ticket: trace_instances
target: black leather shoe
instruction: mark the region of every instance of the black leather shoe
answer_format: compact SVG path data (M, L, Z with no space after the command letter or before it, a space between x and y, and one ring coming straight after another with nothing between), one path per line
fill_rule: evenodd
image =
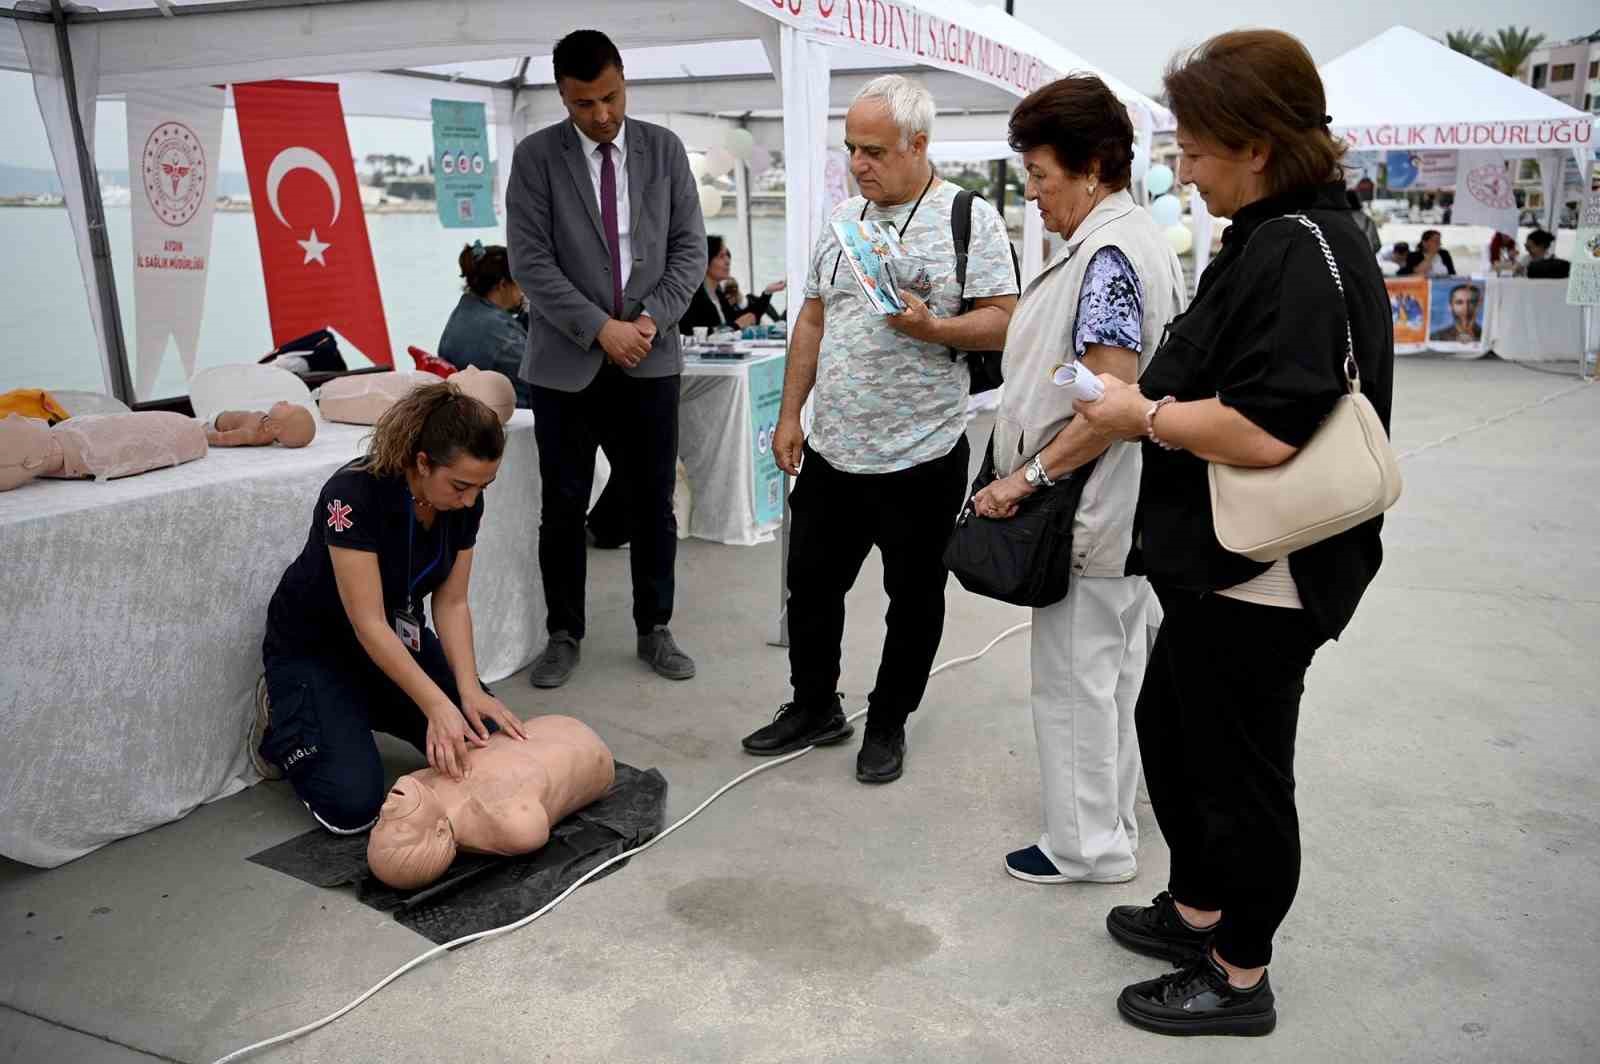
M891 782L902 776L906 748L904 727L876 730L869 724L857 759L856 776L859 782L876 784Z
M1195 930L1183 921L1169 892L1163 891L1155 897L1150 906L1117 906L1108 913L1106 923L1109 934L1122 945L1136 952L1177 963L1186 963L1204 954L1211 936L1211 929Z
M1233 987L1220 967L1209 956L1201 956L1179 970L1153 980L1127 986L1118 997L1118 1011L1133 1025L1158 1033L1176 1035L1231 1035L1254 1036L1269 1034L1276 1025L1275 999L1265 971L1256 986L1244 991Z
M548 689L560 687L567 682L579 663L580 657L579 642L568 633L563 631L552 633L545 647L530 669L529 678L531 685L537 688Z
M667 625L657 625L651 632L637 637L637 656L662 677L674 680L688 680L696 675L696 664L676 643Z
M841 695L835 694L830 702L819 708L805 708L793 702L781 705L772 723L743 738L742 745L747 752L759 756L776 756L811 746L832 745L850 737L855 729L844 718Z

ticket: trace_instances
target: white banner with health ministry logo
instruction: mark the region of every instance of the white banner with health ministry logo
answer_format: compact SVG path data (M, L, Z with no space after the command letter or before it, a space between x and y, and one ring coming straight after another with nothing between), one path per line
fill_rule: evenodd
M150 399L171 338L176 342L186 379L194 373L203 308L213 225L224 100L223 89L205 87L170 91L129 92L127 100L136 319L136 356L135 389L138 399Z
M1454 225L1487 226L1496 232L1517 234L1518 212L1513 190L1513 176L1510 156L1500 151L1463 151L1458 153L1454 203L1451 220Z

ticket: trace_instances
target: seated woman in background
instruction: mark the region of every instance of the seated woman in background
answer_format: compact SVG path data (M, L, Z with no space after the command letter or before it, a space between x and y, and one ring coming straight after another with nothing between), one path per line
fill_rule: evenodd
M516 386L518 407L531 408L531 387L518 376L527 343L527 325L523 317L524 293L510 275L506 247L498 245L487 246L477 242L462 249L458 264L466 287L438 342L437 354L460 370L472 366L505 374Z
M731 271L731 250L721 235L707 234L708 263L703 283L693 294L689 305L679 322L680 333L687 336L697 327L704 327L712 331L725 327L743 328L756 322L756 315L731 313L718 290L729 279Z
M775 321L784 320L785 316L773 306L773 295L786 289L786 281L780 280L769 284L760 295L752 297L747 301L743 298L738 279L730 276L721 285L719 293L725 316L737 322L744 318L749 318L748 324L759 324L765 317Z

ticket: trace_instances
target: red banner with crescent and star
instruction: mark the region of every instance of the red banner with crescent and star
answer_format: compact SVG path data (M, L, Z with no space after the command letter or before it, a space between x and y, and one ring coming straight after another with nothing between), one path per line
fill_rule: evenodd
M232 86L263 266L274 346L326 326L335 330L376 364L393 365L392 352L337 84L269 80Z

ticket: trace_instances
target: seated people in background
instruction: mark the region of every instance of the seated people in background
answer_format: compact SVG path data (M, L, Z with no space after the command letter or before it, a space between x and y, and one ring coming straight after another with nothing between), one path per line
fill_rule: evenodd
M1502 232L1495 232L1488 247L1488 267L1490 272L1498 275L1513 273L1517 267L1516 241L1513 235Z
M745 327L755 322L755 317L749 316L749 320L741 320L738 315L730 315L718 292L718 288L731 274L731 251L722 237L713 233L706 236L708 261L703 282L693 293L688 307L679 322L680 333L687 336L693 335L694 327L705 327L712 331L725 327Z
M738 279L730 276L720 287L719 295L726 314L736 321L743 317L749 317L752 324L759 324L765 317L775 321L783 321L786 315L773 307L773 295L786 289L786 281L780 280L769 284L761 295L753 297L747 301L743 298Z
M1430 335L1430 340L1457 343L1479 343L1482 339L1482 327L1477 321L1481 299L1481 292L1477 285L1464 283L1452 287L1449 296L1449 303L1452 319L1450 323Z
M1394 276L1401 273L1410 254L1410 247L1405 241L1397 242L1391 247L1380 252L1377 257L1378 265L1385 276Z
M1410 254L1404 267L1399 271L1401 275L1442 276L1456 275L1453 259L1448 251L1442 248L1442 239L1439 230L1428 230L1423 233L1417 249Z
M516 386L518 407L531 408L531 387L520 378L519 371L528 343L526 318L521 316L525 299L522 290L510 276L507 249L499 245L486 246L477 242L462 249L458 263L466 287L437 344L437 355L461 370L469 366L504 373Z
M316 436L316 422L310 411L296 402L279 401L267 411L225 411L215 416L205 427L208 445L218 447L261 446L276 443L288 448L299 448L308 445Z
M1553 248L1555 237L1547 230L1539 229L1529 234L1525 244L1528 257L1517 271L1531 279L1567 279L1570 273L1570 263L1554 255Z

